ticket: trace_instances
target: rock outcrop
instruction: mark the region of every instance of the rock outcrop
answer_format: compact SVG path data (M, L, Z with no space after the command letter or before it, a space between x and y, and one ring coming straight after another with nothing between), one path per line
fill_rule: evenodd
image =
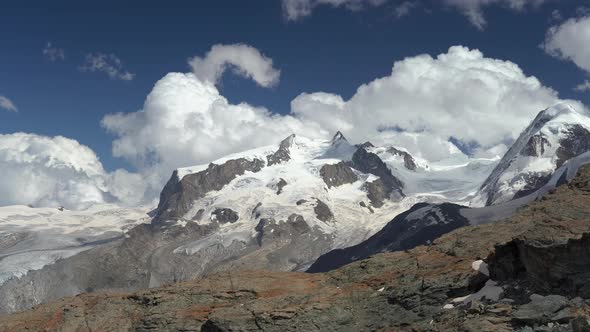
M345 162L340 162L336 164L324 164L320 170L320 175L328 187L329 188L334 187L338 187L345 184L353 183L358 180L358 176L354 172Z
M233 223L237 222L239 220L239 216L237 212L229 208L218 208L213 211L211 215L211 219L212 221L220 223L220 224Z
M403 187L403 183L391 173L391 171L383 161L377 155L362 148L358 148L352 157L352 161L349 163L351 167L363 173L372 174L379 177L379 178L371 182L366 183L365 188L367 195L373 206L378 208L383 206L385 200L392 198L397 200L405 196L402 191Z
M493 224L463 227L441 237L429 246L422 246L406 251L379 254L350 264L328 273L312 274L256 271L235 273L231 269L201 279L133 293L86 294L39 306L32 310L0 318L0 331L18 331L109 330L114 331L149 330L220 331L365 331L369 330L430 331L587 331L589 325L590 301L580 281L590 273L590 266L587 262L590 230L590 167L583 167L572 183L561 186L542 199L525 208L509 219Z
M387 149L387 152L391 153L392 155L396 155L401 157L404 161L404 167L409 170L414 171L416 171L417 167L416 161L415 160L412 155L405 151L392 147L391 147Z
M324 222L333 221L334 217L334 216L328 205L322 201L318 199L316 199L316 204L314 208L314 211L318 219Z
M293 134L281 141L281 142L277 151L272 154L267 156L267 165L270 166L281 163L289 161L291 158L290 153L290 149L292 145L295 138L295 134Z

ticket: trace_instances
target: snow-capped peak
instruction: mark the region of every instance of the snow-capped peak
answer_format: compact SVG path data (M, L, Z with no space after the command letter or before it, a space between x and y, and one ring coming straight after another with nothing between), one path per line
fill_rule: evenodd
M560 103L540 112L514 143L481 187L480 194L473 203L477 205L484 204L488 205L505 202L511 199L520 197L536 190L543 186L557 168L570 159L590 150L590 117L577 111L574 107L566 103Z

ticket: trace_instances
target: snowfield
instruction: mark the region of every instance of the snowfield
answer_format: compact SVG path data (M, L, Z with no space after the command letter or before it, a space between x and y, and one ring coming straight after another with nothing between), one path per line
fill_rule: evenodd
M86 210L80 211L63 210L56 208L33 208L26 206L12 206L0 207L0 284L13 277L19 277L31 270L37 270L60 259L69 257L94 247L123 237L128 230L141 223L148 223L151 219L147 214L148 208L124 208L113 205L95 205Z

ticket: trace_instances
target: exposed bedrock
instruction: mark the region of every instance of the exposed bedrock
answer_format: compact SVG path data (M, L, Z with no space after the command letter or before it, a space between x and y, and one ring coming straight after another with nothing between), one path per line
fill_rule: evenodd
M239 216L237 212L229 208L217 208L212 212L211 217L212 220L221 224L231 223L235 223L239 220Z
M319 199L316 199L316 204L314 208L314 211L318 219L325 222L332 221L334 220L334 216L328 205Z
M568 239L562 240L558 238L551 242L539 241L532 239L520 238L503 245L497 247L495 253L488 258L491 278L495 280L504 281L516 279L527 281L536 292L548 294L560 294L570 296L580 296L584 298L590 298L590 233L586 233L579 239Z
M358 148L353 155L352 160L349 164L352 167L363 173L372 174L379 177L379 178L371 182L367 182L363 188L367 191L367 195L373 206L378 207L383 206L385 200L390 199L398 200L404 197L402 190L404 186L402 182L391 173L391 171L385 163L375 154L367 151L363 148Z
M405 151L400 150L393 147L387 148L387 152L391 153L391 154L399 156L403 158L404 162L404 167L409 170L414 171L417 169L417 168L416 162L412 155Z
M267 165L270 166L288 161L291 159L290 154L290 149L293 143L294 137L295 139L295 134L292 134L280 143L279 148L276 152L272 154L267 156Z
M323 166L320 170L320 175L328 187L329 188L334 187L338 187L345 184L353 183L358 180L358 176L354 172L345 162L340 162L336 164L327 164Z

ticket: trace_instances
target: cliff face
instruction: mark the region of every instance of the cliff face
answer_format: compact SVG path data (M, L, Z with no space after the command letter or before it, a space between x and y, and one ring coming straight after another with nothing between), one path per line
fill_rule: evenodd
M254 271L250 272L227 271L206 278L133 293L86 294L39 306L32 310L0 318L0 331L82 331L101 330L124 331L321 331L412 330L455 331L589 331L590 295L586 282L590 273L590 167L585 166L570 184L559 187L507 220L493 224L464 227L443 236L432 244L407 251L381 254L351 264L329 273L317 274Z

